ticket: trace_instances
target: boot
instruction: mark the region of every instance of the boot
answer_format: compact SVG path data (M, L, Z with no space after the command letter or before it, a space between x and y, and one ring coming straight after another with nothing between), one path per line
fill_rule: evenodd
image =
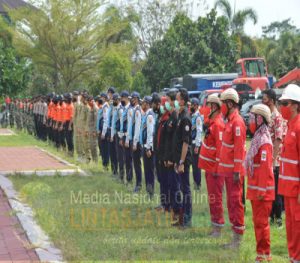
M222 227L218 226L213 226L213 228L209 235L209 237L214 238L218 238L222 235L221 234Z
M243 235L233 232L233 235L232 242L224 245L224 248L227 249L239 249L242 239L242 237Z
M176 227L180 227L184 226L184 213L182 207L179 211L179 214L175 214L175 219L172 224L172 226ZM177 218L177 221L174 221L176 220Z

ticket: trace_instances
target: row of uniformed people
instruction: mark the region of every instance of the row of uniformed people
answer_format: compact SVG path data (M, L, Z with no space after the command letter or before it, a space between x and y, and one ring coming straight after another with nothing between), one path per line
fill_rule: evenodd
M185 89L168 91L166 97L161 98L156 94L145 96L141 101L139 93L135 92L129 94L126 90L118 94L111 87L106 93L102 93L96 100L98 111L96 130L99 137L99 143L103 167L108 169L110 159L112 173L123 182L132 183L134 170L136 179L134 191L139 192L142 186L142 174L141 159L143 159L146 190L151 198L154 192L154 186L155 172L160 183L161 206L156 209L174 210L174 224L190 225L192 213L191 202L191 194L189 180L189 166L193 164L193 156L195 157L193 166L196 186L200 187L201 174L198 165L198 154L201 143L202 122L198 109L199 103L197 99L193 101L191 106L192 118L187 108L188 94Z

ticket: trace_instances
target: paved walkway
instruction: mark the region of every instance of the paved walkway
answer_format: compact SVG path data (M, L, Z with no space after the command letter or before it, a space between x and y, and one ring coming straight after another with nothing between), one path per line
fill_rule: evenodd
M4 128L0 128L0 136L7 136L14 135L14 132L12 130Z
M0 262L7 261L13 262L20 261L27 261L25 262L34 261L39 261L39 259L33 247L31 247L26 235L23 230L17 218L11 214L11 208L6 197L0 188Z
M13 172L24 171L47 170L53 170L64 169L68 168L68 166L51 156L46 153L35 147L0 147L0 172L13 171Z

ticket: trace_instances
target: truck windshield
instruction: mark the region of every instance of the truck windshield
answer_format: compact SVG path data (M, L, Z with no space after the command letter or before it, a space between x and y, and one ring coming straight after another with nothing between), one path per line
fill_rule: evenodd
M264 62L263 60L247 60L249 61L245 61L245 67L246 73L248 77L258 77L265 76L266 74Z

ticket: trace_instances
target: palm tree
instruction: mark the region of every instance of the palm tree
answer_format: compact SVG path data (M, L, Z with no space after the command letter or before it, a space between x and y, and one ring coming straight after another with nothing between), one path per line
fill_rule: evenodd
M251 8L247 8L236 12L235 7L233 9L228 0L217 0L215 3L215 9L220 9L223 13L223 14L228 20L230 27L232 35L236 39L237 43L240 53L241 57L246 57L257 56L257 46L254 40L250 37L245 34L244 29L245 25L248 21L252 21L255 25L258 19L257 14L255 10Z
M233 9L230 4L228 0L217 0L215 3L215 9L219 8L220 9L221 9L224 15L228 19L232 33L233 34L243 34L245 25L248 21L252 21L255 25L257 22L257 18L258 20L257 14L255 10L251 8L247 8L242 10L235 11L235 8Z

